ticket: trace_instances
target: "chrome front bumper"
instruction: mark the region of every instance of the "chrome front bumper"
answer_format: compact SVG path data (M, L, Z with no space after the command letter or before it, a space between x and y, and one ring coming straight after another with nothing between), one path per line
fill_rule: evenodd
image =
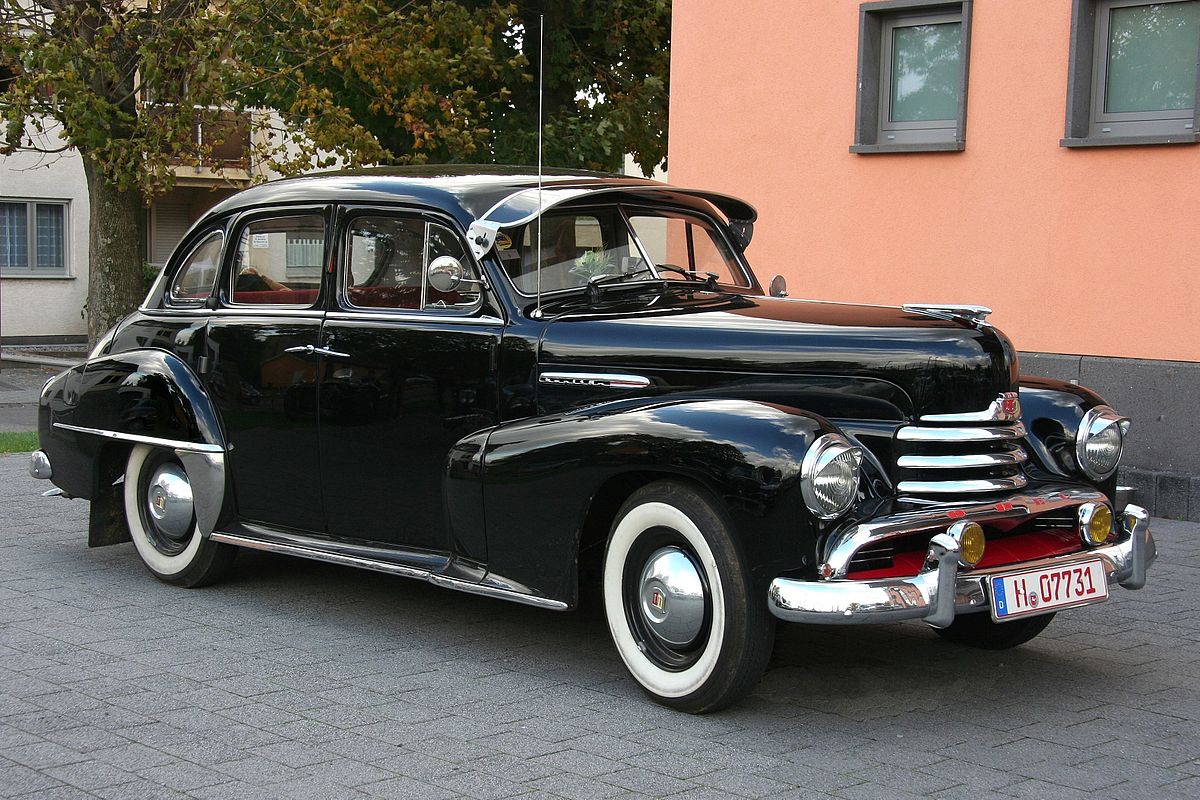
M1128 505L1120 516L1122 536L1116 543L1080 552L986 570L959 572L959 548L951 536L936 534L931 541L923 570L914 577L860 581L844 580L810 581L782 578L775 578L769 587L768 606L774 615L786 621L816 624L850 624L922 619L933 627L947 627L957 614L988 610L990 602L988 579L991 575L1023 569L1068 565L1098 558L1103 562L1109 584L1117 584L1128 589L1140 589L1145 583L1146 568L1157 558L1156 546L1149 529L1149 514L1140 506Z

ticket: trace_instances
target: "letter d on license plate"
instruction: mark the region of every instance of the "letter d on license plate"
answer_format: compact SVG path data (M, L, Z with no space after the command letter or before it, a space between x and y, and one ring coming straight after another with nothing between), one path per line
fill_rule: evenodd
M1109 596L1103 561L1096 559L1071 564L996 575L990 577L992 599L991 608L992 619L999 621L1047 613L1066 608L1101 602Z

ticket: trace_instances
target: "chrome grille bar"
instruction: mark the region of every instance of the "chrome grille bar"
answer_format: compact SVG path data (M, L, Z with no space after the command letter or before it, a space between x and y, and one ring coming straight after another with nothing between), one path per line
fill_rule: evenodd
M899 429L896 437L901 441L938 443L983 442L1009 441L1023 438L1027 432L1021 422L1012 425L1000 426L951 427L906 426Z
M1014 449L1000 452L952 455L934 455L914 454L902 455L897 460L897 466L910 469L959 469L1001 467L1019 465L1027 461L1028 457L1024 449L1016 446Z
M1028 482L1024 474L1017 474L1010 477L933 481L910 480L900 481L897 487L901 493L922 494L966 494L1014 490L1026 486Z

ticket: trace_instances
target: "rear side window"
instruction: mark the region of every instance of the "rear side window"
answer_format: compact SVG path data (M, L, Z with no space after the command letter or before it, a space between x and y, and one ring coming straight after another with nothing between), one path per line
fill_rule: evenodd
M317 298L325 256L326 237L325 222L320 214L306 214L255 220L242 228L237 242L232 273L232 303L243 305L310 306Z
M191 250L178 270L170 287L169 296L173 305L199 305L210 296L219 271L222 248L224 238L222 233L214 232L204 239Z

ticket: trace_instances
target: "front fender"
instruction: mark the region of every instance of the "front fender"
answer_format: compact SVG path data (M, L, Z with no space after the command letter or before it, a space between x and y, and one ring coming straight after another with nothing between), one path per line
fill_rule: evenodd
M93 499L107 486L100 486L99 458L106 445L143 443L174 449L186 466L195 487L197 519L205 533L211 532L223 503L225 438L215 407L196 374L178 357L164 350L144 349L95 358L61 373L46 384L39 399L39 443L53 464L53 481L69 496Z
M582 528L593 502L608 482L632 476L632 488L663 478L681 478L702 486L725 505L752 569L768 580L786 569L801 569L814 551L815 528L799 492L800 463L812 440L835 429L824 419L797 409L753 401L725 399L654 400L644 399L602 405L576 412L533 419L497 428L488 436L482 463L489 569L546 596L574 603L577 590L575 568Z
M1040 466L1052 474L1078 481L1093 482L1081 473L1076 463L1075 448L1075 437L1084 414L1093 407L1104 404L1104 400L1094 392L1084 387L1054 379L1021 375L1019 387L1023 422L1027 430L1026 442ZM1115 490L1115 477L1105 482L1100 488L1111 496Z

